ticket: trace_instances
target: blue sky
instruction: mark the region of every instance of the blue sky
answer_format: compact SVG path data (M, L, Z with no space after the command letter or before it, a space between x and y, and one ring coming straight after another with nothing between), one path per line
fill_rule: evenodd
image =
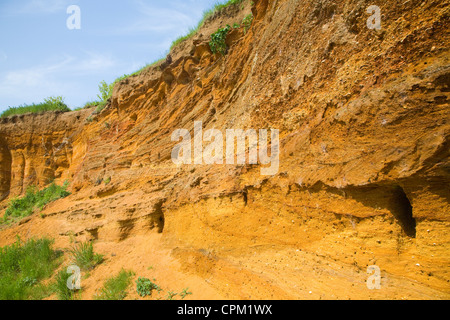
M184 34L200 20L204 11L212 7L218 0L119 0L0 0L0 113L9 107L42 102L44 98L51 96L63 96L70 108L82 107L86 102L95 100L98 92L98 84L103 80L111 82L121 75L131 73L152 62L165 56L173 40ZM78 5L81 11L81 30L68 30L66 22L71 15L66 10L71 5Z

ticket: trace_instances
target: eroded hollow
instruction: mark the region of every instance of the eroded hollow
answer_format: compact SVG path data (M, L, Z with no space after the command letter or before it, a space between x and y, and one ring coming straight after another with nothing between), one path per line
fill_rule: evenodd
M155 206L154 217L156 224L158 232L159 233L163 233L165 224L165 218L163 210L164 201L159 201Z
M0 202L8 196L10 191L11 179L11 173L12 157L10 151L7 146L5 141L0 137Z
M373 208L376 210L385 209L391 213L396 221L400 226L405 234L410 237L415 238L416 236L416 221L413 216L413 207L407 195L402 187L398 184L380 185L374 185L358 187L350 187L343 189L339 189L326 186L321 183L319 183L307 189L312 192L319 192L324 189L338 196L342 196L353 199L363 204L364 206Z
M409 237L416 238L416 221L413 216L413 208L410 201L402 187L398 186L394 188L393 192L391 206L392 204L392 213L397 220L404 231Z

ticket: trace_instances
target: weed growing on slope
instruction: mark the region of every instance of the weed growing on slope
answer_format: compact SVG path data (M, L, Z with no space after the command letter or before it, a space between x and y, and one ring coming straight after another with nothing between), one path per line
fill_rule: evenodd
M181 298L184 299L189 295L192 295L192 292L189 291L189 288L185 288L185 290L184 288L180 294Z
M0 300L40 300L50 295L51 291L49 287L42 284L42 281L50 277L61 262L59 258L62 254L52 249L53 240L44 238L37 240L29 240L24 243L19 239L12 245L0 248Z
M122 269L119 274L115 277L108 279L104 284L98 295L95 296L95 300L123 300L128 294L127 290L132 282L132 278L136 275L132 272L126 271Z
M159 292L163 290L156 284L149 279L140 277L139 278L136 282L137 288L137 293L142 297L151 296L154 290L158 291ZM157 281L154 278L153 281Z

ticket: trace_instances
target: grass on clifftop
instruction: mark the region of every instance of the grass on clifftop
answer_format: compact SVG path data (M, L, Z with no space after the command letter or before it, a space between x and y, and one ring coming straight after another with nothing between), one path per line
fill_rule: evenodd
M53 241L45 238L38 240L30 240L24 243L19 239L12 245L0 248L0 300L40 300L50 295L51 291L50 287L42 284L43 280L50 278L54 271L60 263L60 258L61 254L52 249Z
M41 113L51 111L56 111L67 112L71 111L69 107L64 103L64 98L59 96L57 97L50 97L44 100L44 102L38 104L24 105L17 107L11 107L2 113L0 117L3 118L9 117L15 115L19 115L33 113Z
M37 210L42 210L47 204L70 195L71 194L67 191L68 183L66 182L63 186L59 186L54 183L50 184L47 188L39 191L36 187L30 187L28 188L24 197L11 200L3 218L3 223L9 222L30 216Z

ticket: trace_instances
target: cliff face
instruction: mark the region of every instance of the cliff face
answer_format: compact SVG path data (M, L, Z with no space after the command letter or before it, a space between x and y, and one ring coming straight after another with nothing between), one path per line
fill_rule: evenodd
M66 114L55 112L48 113L44 115L26 115L0 119L0 199L17 196L25 192L27 187L32 185L43 186L56 179L64 181L71 179L71 170L75 170L72 161L74 157L74 150L73 139L80 134L84 127L84 121L90 113L86 110L81 112Z
M372 30L367 27L367 8L375 3L363 0L329 1L259 0L240 8L231 8L207 21L197 36L173 50L166 62L116 86L110 106L89 122L90 111L11 118L0 124L0 199L19 195L30 184L45 185L49 180L70 181L73 195L45 208L45 220L35 216L27 223L0 231L0 244L12 242L16 233L26 236L48 234L64 245L71 234L80 239L96 239L106 252L121 252L121 258L111 258L111 266L146 269L141 265L153 259L141 256L151 254L166 269L157 275L169 285L177 276L199 289L196 298L450 298L450 235L449 87L450 83L449 44L449 8L445 1L392 1L379 3L382 14L382 30ZM193 137L194 121L202 121L203 130L216 129L225 135L226 129L280 129L280 157L278 173L268 176L261 175L261 165L175 165L170 157L173 149L172 132L187 128ZM251 30L233 29L227 37L229 48L227 56L213 55L208 47L209 35L220 27L240 21L252 10L254 18ZM382 290L368 290L366 269L375 264L382 270Z

